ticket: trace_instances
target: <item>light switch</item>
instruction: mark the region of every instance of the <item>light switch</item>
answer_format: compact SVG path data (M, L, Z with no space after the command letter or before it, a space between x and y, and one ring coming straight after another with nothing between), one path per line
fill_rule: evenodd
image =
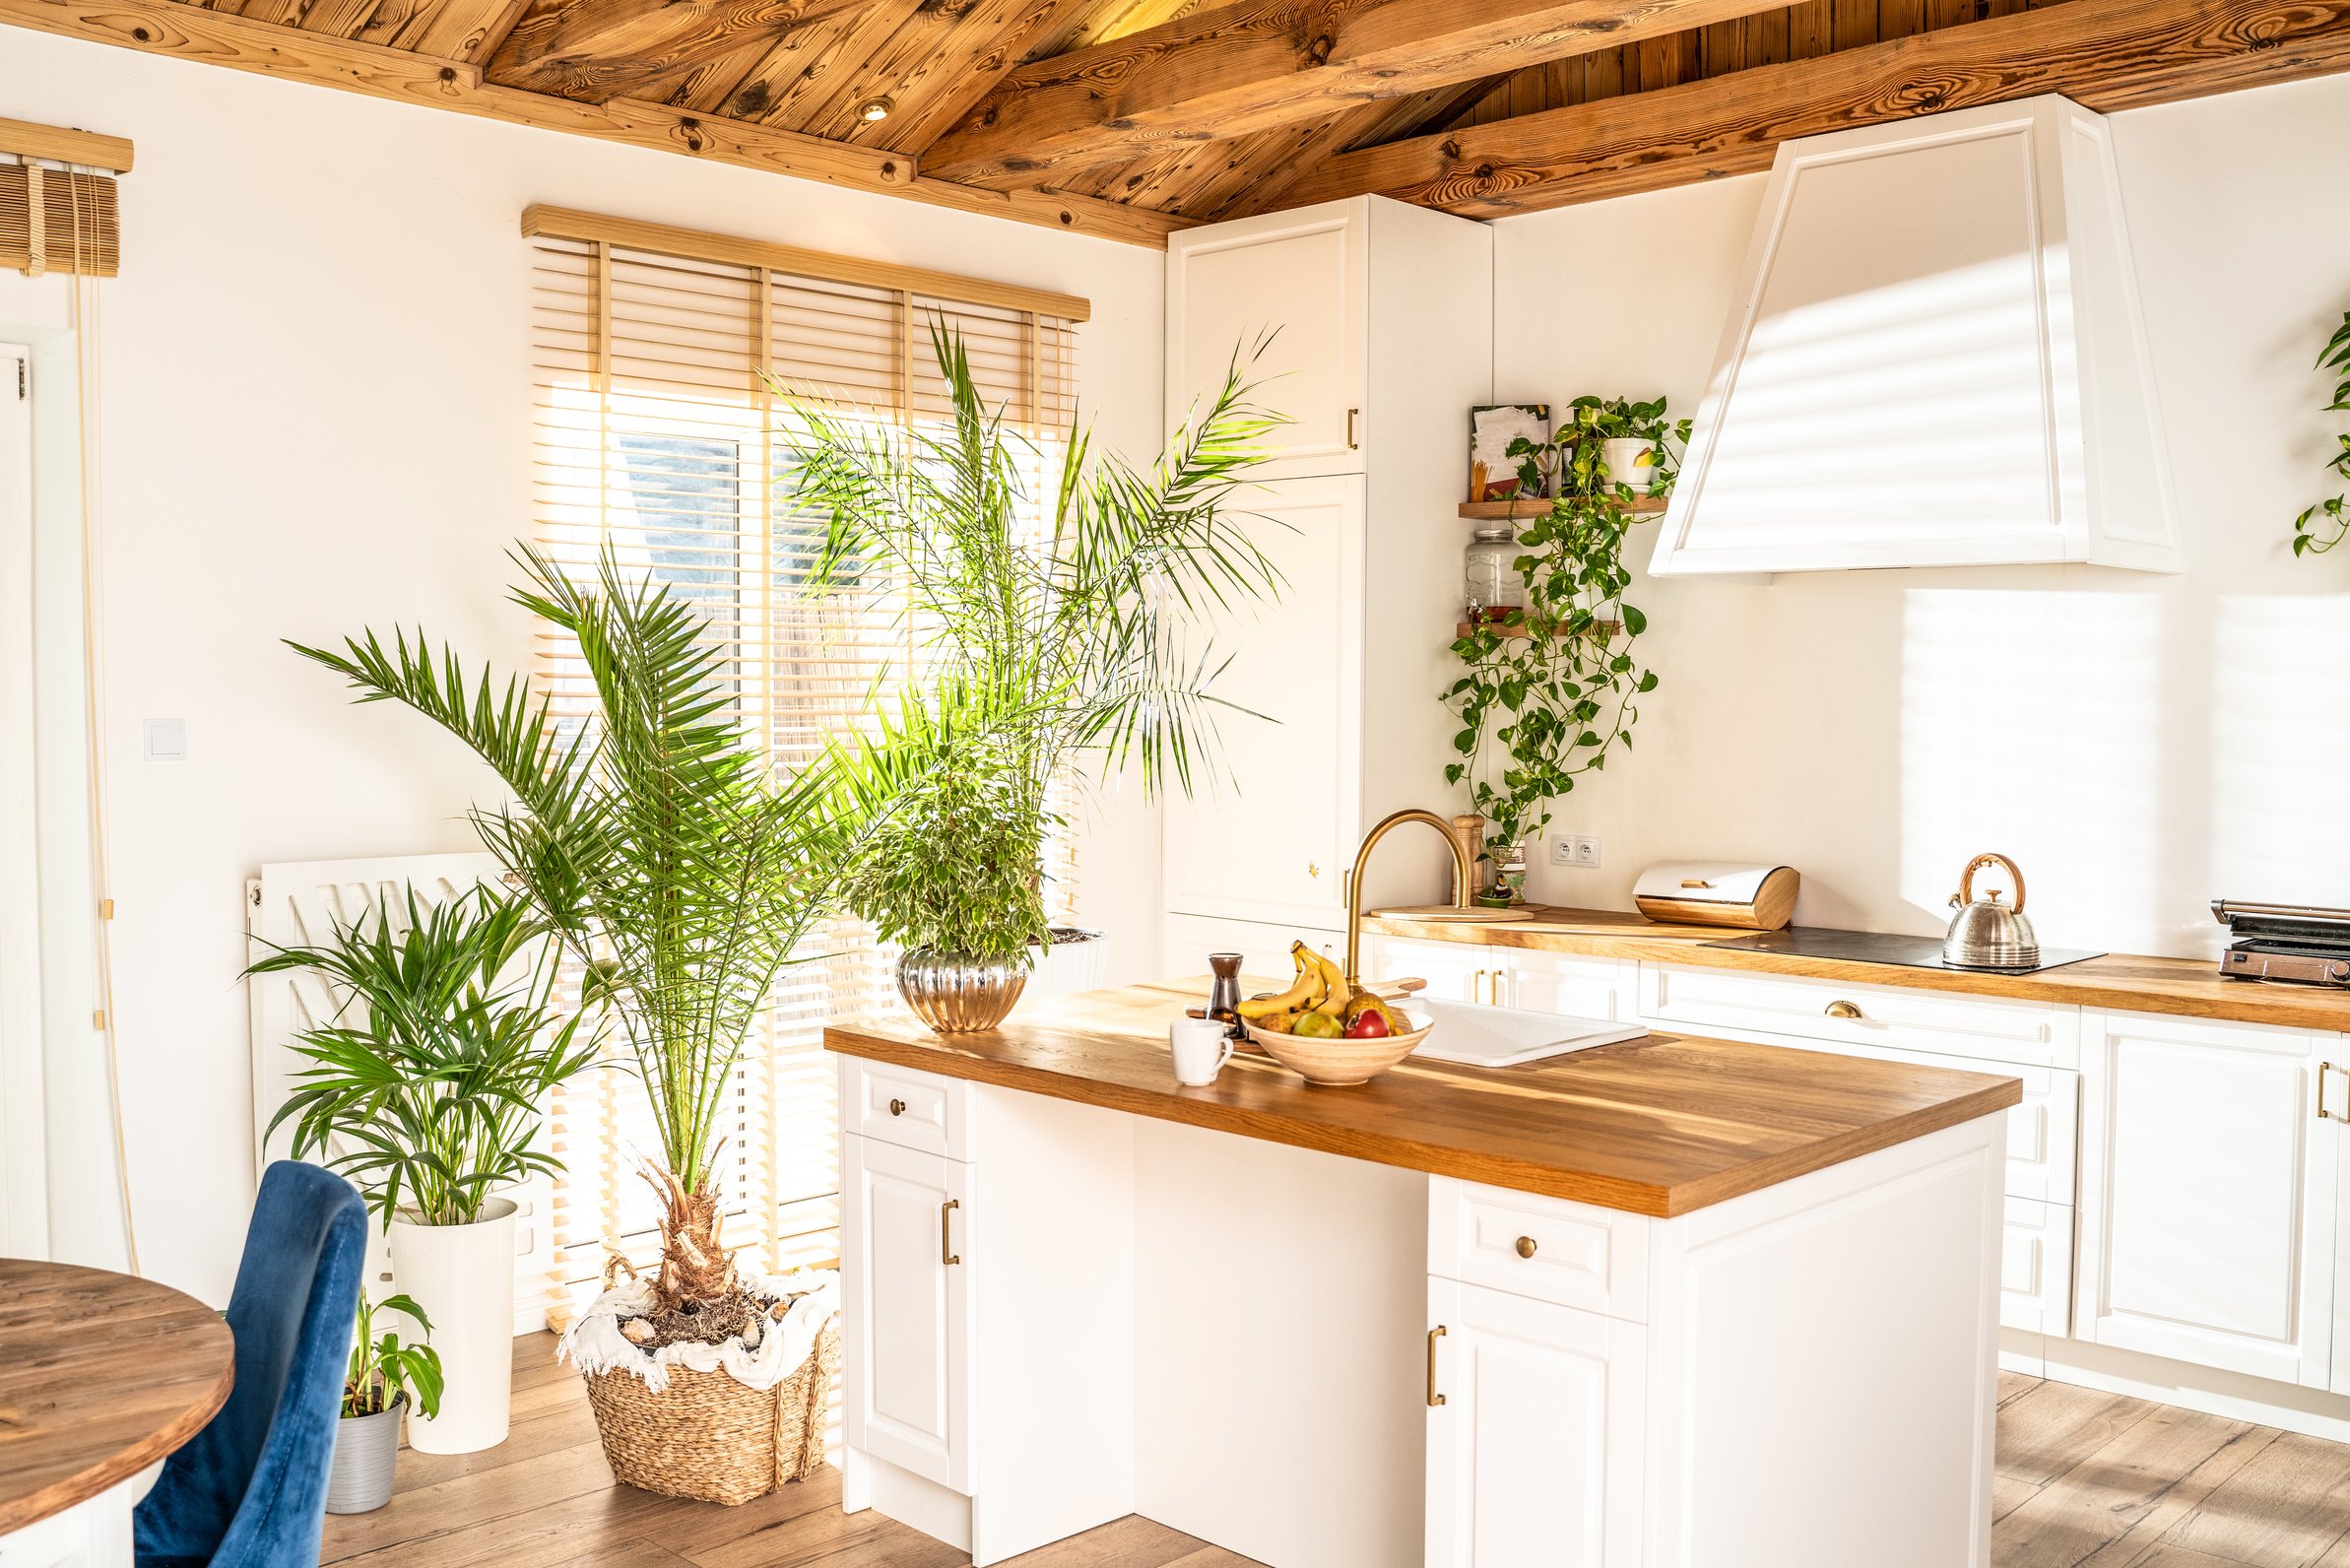
M187 759L186 722L178 717L144 720L144 757L151 761L183 761Z

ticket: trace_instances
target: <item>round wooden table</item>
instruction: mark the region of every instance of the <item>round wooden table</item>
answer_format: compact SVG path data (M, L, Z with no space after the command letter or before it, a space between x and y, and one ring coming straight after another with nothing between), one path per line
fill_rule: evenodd
M0 1559L102 1565L131 1563L132 1480L189 1441L225 1403L233 1382L233 1339L219 1314L188 1295L150 1281L105 1271L0 1257Z

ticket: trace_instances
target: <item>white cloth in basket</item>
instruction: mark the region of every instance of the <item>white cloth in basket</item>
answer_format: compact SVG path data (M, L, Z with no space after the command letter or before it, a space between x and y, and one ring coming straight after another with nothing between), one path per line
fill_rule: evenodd
M776 1276L742 1271L743 1281L758 1294L780 1298L798 1296L780 1324L768 1319L756 1348L746 1348L738 1339L722 1344L681 1342L650 1351L627 1340L619 1330L622 1320L649 1312L653 1294L650 1280L629 1279L604 1291L562 1335L555 1353L590 1375L621 1370L640 1378L654 1394L666 1390L671 1365L705 1372L722 1369L749 1389L766 1391L802 1368L824 1328L840 1310L840 1282L836 1271L796 1270Z

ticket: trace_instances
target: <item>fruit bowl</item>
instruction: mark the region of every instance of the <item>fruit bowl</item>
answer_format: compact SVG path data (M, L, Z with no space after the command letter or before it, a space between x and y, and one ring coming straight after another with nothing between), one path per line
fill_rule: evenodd
M1263 1029L1252 1022L1244 1024L1250 1039L1273 1060L1304 1078L1308 1082L1326 1086L1350 1086L1360 1084L1398 1065L1428 1036L1434 1025L1414 1019L1418 1026L1410 1031L1367 1038L1323 1038Z

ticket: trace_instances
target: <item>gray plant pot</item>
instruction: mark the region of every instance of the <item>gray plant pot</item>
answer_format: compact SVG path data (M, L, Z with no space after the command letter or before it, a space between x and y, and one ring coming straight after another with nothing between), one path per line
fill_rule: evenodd
M353 1515L382 1508L392 1495L402 1420L408 1408L405 1393L390 1407L374 1414L344 1418L338 1421L325 1507L328 1513Z

